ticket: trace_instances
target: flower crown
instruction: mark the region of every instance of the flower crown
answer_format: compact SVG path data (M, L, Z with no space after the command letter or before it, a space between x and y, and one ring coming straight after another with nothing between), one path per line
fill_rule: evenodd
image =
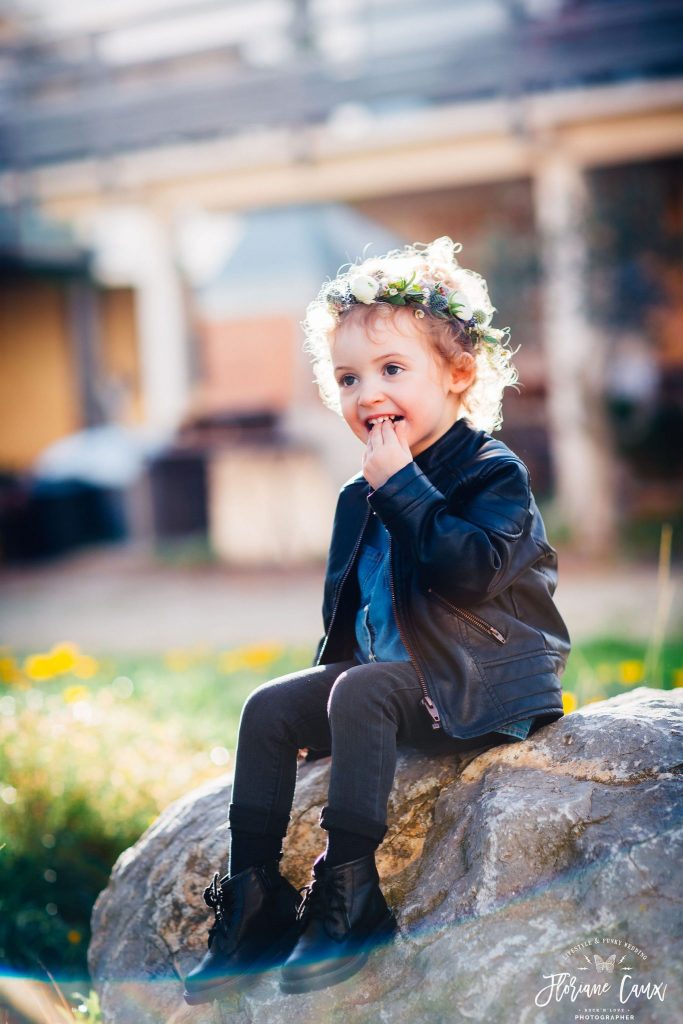
M427 313L437 318L457 321L466 332L473 344L482 342L498 346L509 334L509 328L497 329L490 326L494 310L487 301L478 305L474 287L468 293L466 280L457 290L451 290L441 281L437 280L433 283L423 280L417 281L417 271L408 279L402 278L393 281L380 274L375 275L359 274L347 281L342 291L338 284L326 294L325 298L329 312L337 318L356 304L370 305L376 302L384 302L395 306L412 307L417 318L424 318ZM471 275L479 286L476 290L481 292L481 285L485 288L485 282L477 275Z

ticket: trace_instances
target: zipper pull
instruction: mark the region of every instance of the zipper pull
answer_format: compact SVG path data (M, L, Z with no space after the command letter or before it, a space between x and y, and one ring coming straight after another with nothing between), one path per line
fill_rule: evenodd
M430 697L426 696L422 698L421 703L424 705L432 719L432 729L441 729L440 721L441 723L439 712Z

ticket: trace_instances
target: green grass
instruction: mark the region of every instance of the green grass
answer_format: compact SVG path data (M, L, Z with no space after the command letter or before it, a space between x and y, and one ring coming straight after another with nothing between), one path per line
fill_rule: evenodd
M117 855L134 842L166 805L200 783L232 769L240 711L246 697L259 683L310 664L312 649L249 648L239 652L171 652L165 657L144 657L94 662L64 651L30 663L7 652L0 662L4 682L0 684L0 879L0 958L19 970L40 973L42 964L63 976L83 976L92 904L105 885ZM31 679L23 667L43 675L71 664L71 668L49 678Z
M579 707L591 701L613 697L637 686L645 685L665 689L683 686L683 637L668 639L663 645L653 674L648 671L646 644L617 638L597 638L591 641L574 645L562 680L564 692L573 694Z
M17 970L41 975L43 964L62 979L86 977L85 961L91 908L98 892L105 887L116 856L135 841L167 804L206 780L232 770L240 710L247 695L260 683L311 664L312 649L251 648L227 653L202 650L169 652L164 656L95 660L65 646L36 657L0 654L0 850L0 958ZM606 698L650 682L644 674L645 645L605 637L574 648L563 680L568 710L592 700ZM663 644L657 676L664 689L683 685L683 637Z

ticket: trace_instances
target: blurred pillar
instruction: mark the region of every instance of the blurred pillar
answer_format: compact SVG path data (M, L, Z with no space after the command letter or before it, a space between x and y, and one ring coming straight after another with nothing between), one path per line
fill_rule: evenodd
M171 243L164 225L152 222L149 226L152 239L148 254L150 262L140 284L137 317L140 335L143 388L147 422L156 427L174 430L185 413L189 391L189 362L186 315L182 284L171 248Z
M174 430L186 410L190 384L189 340L183 288L167 226L162 218L142 207L112 207L97 212L94 222L89 226L90 240L95 250L97 275L100 281L111 286L129 286L135 289L135 317L138 337L144 421L149 426L166 431Z
M616 486L611 438L605 414L604 391L606 344L590 323L588 315L586 208L587 188L583 169L551 138L539 151L534 170L534 195L536 220L540 241L542 272L543 330L547 369L549 422L556 481L557 518L570 529L572 538L587 554L608 555L616 544Z
M98 396L98 386L101 376L101 350L100 317L97 294L93 285L86 281L76 281L68 286L67 299L70 340L74 351L74 363L78 376L84 427L99 425L104 421L103 411Z

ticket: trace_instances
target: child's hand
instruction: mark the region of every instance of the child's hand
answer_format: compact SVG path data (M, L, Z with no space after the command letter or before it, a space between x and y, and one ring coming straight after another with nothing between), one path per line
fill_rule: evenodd
M395 423L386 419L371 430L362 462L362 471L365 478L374 490L378 489L394 474L413 461L406 437L406 420L400 420Z

